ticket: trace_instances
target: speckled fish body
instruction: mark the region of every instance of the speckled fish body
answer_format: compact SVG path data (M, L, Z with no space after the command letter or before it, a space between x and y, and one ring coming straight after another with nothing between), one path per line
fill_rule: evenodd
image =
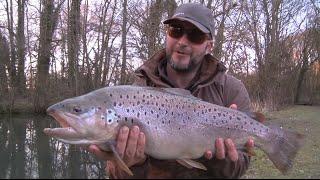
M74 144L96 144L108 151L109 147L104 145L114 141L120 127L124 125L130 126L134 125L138 125L146 137L146 142L145 153L157 159L196 159L202 157L206 150L215 150L214 141L217 137L230 138L235 142L238 147L242 147L248 139L250 137L254 138L255 145L263 150L268 156L279 170L284 173L291 168L293 159L301 145L303 136L297 133L284 130L277 128L271 128L260 123L244 113L239 111L209 103L192 96L188 91L174 88L160 88L129 86L113 86L96 90L84 95L68 99L53 105L48 108L48 114L52 115L64 128L44 129L45 133L67 143Z

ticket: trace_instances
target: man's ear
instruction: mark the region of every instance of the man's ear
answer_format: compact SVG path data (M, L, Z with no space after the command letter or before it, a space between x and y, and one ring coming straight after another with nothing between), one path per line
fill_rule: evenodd
M213 46L213 41L209 41L208 43L207 41L206 50L206 54L210 54L212 52Z

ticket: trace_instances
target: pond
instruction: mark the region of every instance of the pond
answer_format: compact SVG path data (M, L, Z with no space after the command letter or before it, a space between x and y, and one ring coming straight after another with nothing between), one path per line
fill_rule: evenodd
M82 179L87 178L101 179L106 177L104 170L104 163L98 159L92 154L88 152L83 148L77 146L65 144L49 137L43 133L43 129L47 127L57 127L58 125L51 117L47 116L25 115L4 115L0 114L0 179L27 178L51 178L78 178Z

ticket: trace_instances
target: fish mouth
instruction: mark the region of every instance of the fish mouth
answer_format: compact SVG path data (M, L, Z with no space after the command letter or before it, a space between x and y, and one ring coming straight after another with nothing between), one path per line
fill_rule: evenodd
M65 128L69 128L71 127L67 120L68 119L68 115L67 117L66 113L52 109L48 109L47 112L47 114L51 116L59 123L61 127Z

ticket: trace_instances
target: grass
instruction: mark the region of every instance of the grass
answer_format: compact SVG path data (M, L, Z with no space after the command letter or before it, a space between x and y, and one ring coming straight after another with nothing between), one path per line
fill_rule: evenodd
M272 112L268 113L266 116L269 122L275 124L281 125L285 128L297 131L305 135L306 136L304 145L298 153L296 157L292 168L287 175L282 175L275 167L265 154L260 150L256 149L256 156L252 158L251 165L248 170L246 174L241 178L246 179L250 179L254 178L265 179L309 179L320 178L320 110L320 106L294 106L280 111Z

